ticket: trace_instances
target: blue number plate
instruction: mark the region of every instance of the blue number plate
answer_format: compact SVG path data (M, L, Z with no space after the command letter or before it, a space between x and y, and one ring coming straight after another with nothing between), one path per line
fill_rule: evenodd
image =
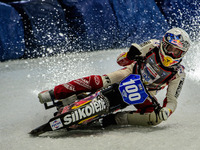
M142 82L141 79L140 75L135 74L131 74L120 82L119 89L120 92L124 101L125 102L131 105L134 104L140 104L144 102L148 96L148 94L146 92Z

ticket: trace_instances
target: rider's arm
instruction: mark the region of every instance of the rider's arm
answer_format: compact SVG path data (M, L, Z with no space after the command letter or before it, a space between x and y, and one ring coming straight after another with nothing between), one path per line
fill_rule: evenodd
M175 79L173 79L170 81L169 81L166 97L164 101L163 107L169 108L170 110L170 114L174 112L176 110L177 104L177 99L181 91L183 83L184 83L185 75L185 73L181 71L182 72L177 73L175 77Z
M154 39L147 41L139 45L137 43L133 43L129 49L129 51L127 52L125 52L121 54L120 55L117 59L117 63L121 66L125 66L129 65L134 62L134 58L137 56L145 56L150 50L159 45L159 41Z

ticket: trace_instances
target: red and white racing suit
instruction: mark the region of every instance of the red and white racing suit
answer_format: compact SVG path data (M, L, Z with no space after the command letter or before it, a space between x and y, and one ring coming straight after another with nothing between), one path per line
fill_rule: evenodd
M177 106L177 99L181 90L185 78L184 67L179 64L169 68L162 65L159 55L159 48L160 42L157 40L152 39L152 40L143 43L139 45L135 43L131 45L134 45L142 53L141 56L145 56L145 60L140 69L136 61L127 59L127 53L123 53L118 57L117 62L120 65L125 67L122 69L102 76L98 75L93 75L79 79L63 84L59 85L54 88L54 95L56 99L62 99L76 93L76 94L85 91L94 91L103 87L106 87L114 83L118 83L126 77L131 74L141 74L143 81L146 86L149 93L154 97L158 91L164 88L164 87L168 86L167 90L166 97L163 102L163 107L167 107L170 111L170 116L174 112ZM144 103L140 104L134 105L137 111L122 112L115 114L115 121L120 125L157 125L162 121L156 115L154 111L154 107L152 106L152 102L150 98L147 98Z

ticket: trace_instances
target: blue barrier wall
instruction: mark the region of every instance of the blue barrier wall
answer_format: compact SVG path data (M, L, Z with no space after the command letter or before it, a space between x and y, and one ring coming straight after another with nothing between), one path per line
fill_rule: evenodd
M103 49L129 47L131 43L135 42L140 43L152 38L161 39L163 34L171 27L176 26L181 27L187 30L191 30L190 26L193 24L193 29L199 30L199 21L198 17L200 13L199 4L196 0L187 0L183 2L180 0L145 0L141 1L135 0L31 0L33 1L8 3L11 5L6 5L0 2L0 19L6 22L7 26L1 22L0 42L0 61L19 58L32 58L40 56L47 56L62 52L73 51L99 50Z
M139 43L143 42L152 38L156 38L159 39L163 36L164 32L168 29L168 25L164 17L157 6L154 0L144 0L140 1L136 0L110 0L117 22L118 36L119 46L123 47L130 46L131 43L135 42Z
M75 49L79 50L83 49L84 50L95 50L102 49L111 48L114 46L117 41L117 25L115 16L114 16L112 8L110 7L109 0L103 0L99 1L95 0L61 0L60 2L63 8L65 9L66 17L67 22L69 23L70 35L71 36L73 41L77 41L71 46Z
M22 57L24 53L25 48L24 39L24 33L23 24L21 19L18 13L14 8L9 5L2 3L0 3L0 61L3 61L11 59L17 59Z
M120 0L103 0L99 1L95 0L61 0L60 2L65 10L71 10L66 12L66 16L67 20L70 24L71 31L70 33L75 37L79 44L79 49L88 49L93 50L111 48L117 48L129 46L133 42L141 42L147 40L151 38L161 38L164 33L168 27L168 25L164 17L160 12L154 0L145 0L141 2L136 0L126 0L128 1Z

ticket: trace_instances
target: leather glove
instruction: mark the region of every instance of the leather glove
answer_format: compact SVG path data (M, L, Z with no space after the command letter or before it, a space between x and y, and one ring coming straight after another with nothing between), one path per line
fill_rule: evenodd
M136 46L132 45L131 46L127 54L127 58L130 60L134 60L136 57L141 55L142 54L138 48Z
M171 110L169 108L163 107L159 112L159 116L160 120L164 120L163 121L167 120L171 113Z

